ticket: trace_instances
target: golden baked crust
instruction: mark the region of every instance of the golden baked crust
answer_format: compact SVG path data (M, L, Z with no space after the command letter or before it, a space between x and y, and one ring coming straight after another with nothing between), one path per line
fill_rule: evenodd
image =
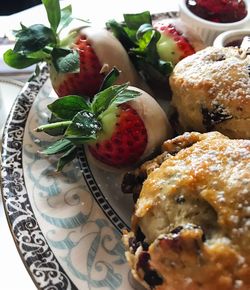
M143 185L136 207L132 222L132 232L125 234L123 239L127 248L126 256L131 265L135 277L140 281L158 290L227 290L238 289L245 290L250 289L250 140L232 140L217 132L203 133L187 133L174 139L165 142L164 148L171 151L178 143L182 149L175 156L171 156L164 161L160 167L151 172ZM142 231L146 238L138 238L138 228ZM154 276L150 279L150 273Z
M232 138L250 138L250 56L243 53L240 49L231 47L224 48L208 47L180 61L175 67L170 79L170 86L173 93L172 102L173 106L177 109L180 126L183 131L191 131L193 130L201 132L216 130Z

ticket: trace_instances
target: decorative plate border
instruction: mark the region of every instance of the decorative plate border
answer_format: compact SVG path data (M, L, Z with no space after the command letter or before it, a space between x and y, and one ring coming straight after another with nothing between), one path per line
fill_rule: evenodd
M12 108L5 127L3 135L1 173L2 180L1 187L4 206L5 211L10 228L12 234L19 253L32 279L37 287L42 290L54 289L53 290L59 289L76 290L76 287L66 274L60 265L49 246L38 224L30 203L25 183L23 170L22 149L25 126L30 109L36 96L43 85L48 78L48 69L44 65L39 76L26 84L21 92L18 96Z
M129 227L121 218L107 200L105 196L101 190L100 189L92 173L84 150L79 148L77 156L79 161L79 163L80 169L82 173L86 183L87 184L90 191L98 204L107 217L118 230L122 233L122 230L127 229L129 229Z
M170 19L173 18L178 18L179 16L179 12L175 11L170 11L168 12L156 13L152 15L152 20L158 20L170 18Z

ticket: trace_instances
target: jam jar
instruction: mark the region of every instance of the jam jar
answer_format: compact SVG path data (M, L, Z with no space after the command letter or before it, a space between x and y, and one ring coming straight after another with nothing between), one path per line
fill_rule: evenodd
M216 37L220 34L225 31L239 29L250 28L250 16L249 9L250 1L246 0L183 0L179 0L180 14L180 19L193 30L197 33L200 38L204 41L206 45L212 45Z

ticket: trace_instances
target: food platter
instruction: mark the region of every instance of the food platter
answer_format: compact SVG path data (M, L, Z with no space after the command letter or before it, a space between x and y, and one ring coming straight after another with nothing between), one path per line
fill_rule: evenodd
M205 38L199 40L188 25L179 31L179 24L185 24L182 8L179 16L175 12L152 15L147 11L137 14L125 14L122 25L113 20L107 23L107 29L102 29L103 37L92 26L72 31L62 42L57 40L60 25L69 28L68 22L72 21L70 7L60 10L57 4L57 14L46 6L50 26L48 38L42 25L21 28L15 49L6 51L4 58L10 66L18 67L36 63L40 66L18 96L10 112L3 134L1 179L2 192L7 218L18 250L30 275L38 289L141 289L135 279L148 289L186 289L197 288L244 289L249 286L249 267L246 252L249 244L249 197L249 172L246 167L249 163L249 114L249 47L243 48L244 38L241 47L217 47ZM38 47L30 35L37 35L36 28L45 37ZM121 55L116 58L109 53L115 42ZM212 38L216 37L217 30L209 33ZM108 58L101 59L105 51Z
M6 214L18 251L28 271L36 286L40 289L140 289L139 285L133 280L124 256L124 251L121 239L121 230L130 226L130 218L133 208L132 196L122 194L120 187L124 171L103 172L103 169L95 166L90 156L83 150L78 151L78 159L64 169L62 173L55 172L56 158L45 158L38 152L52 141L50 137L34 132L34 128L47 121L48 116L47 105L52 102L55 97L50 81L47 67L43 65L39 76L28 82L17 97L8 118L4 131L2 149L2 191ZM154 18L174 17L177 13L172 13L155 15Z

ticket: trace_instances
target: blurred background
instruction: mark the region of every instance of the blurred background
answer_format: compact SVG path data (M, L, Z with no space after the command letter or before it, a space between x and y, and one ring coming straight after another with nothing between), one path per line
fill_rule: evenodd
M41 4L41 0L17 0L13 1L2 1L0 7L0 15L3 16L11 15L11 14L19 12L35 6L39 4Z

